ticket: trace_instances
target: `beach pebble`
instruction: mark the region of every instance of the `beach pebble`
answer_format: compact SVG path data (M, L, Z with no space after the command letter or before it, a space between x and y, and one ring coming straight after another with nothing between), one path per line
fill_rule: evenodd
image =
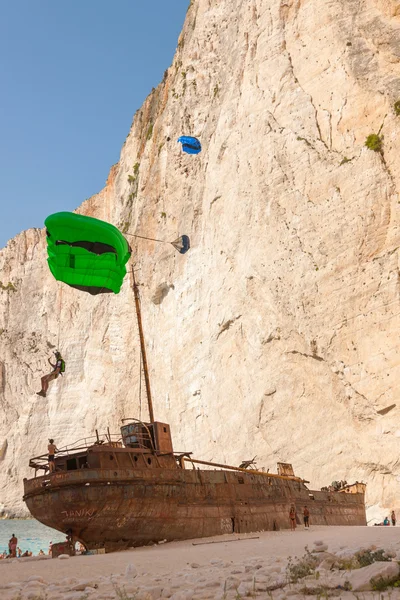
M175 592L175 591L181 588L182 584L182 582L181 581L171 580L170 579L169 584L170 586L173 591L174 594Z
M2 589L8 589L19 588L23 585L22 584L21 582L9 582L2 586Z
M245 572L245 569L242 567L235 567L231 572L231 574L240 574Z
M26 580L29 582L37 581L47 585L47 582L42 578L44 577L34 575L32 576L31 576Z
M133 589L129 590L130 589L125 589L122 591L126 593L128 598L133 598L136 600L152 600L151 596L147 591L143 590L137 590ZM124 598L124 596L121 597Z
M210 564L215 565L221 566L223 565L223 561L220 559L212 559L210 562Z
M269 574L280 573L281 571L281 567L279 566L269 566L265 571Z
M228 576L224 582L223 581L221 585L225 590L236 589L237 589L240 584L240 579L236 578L237 577Z
M72 587L72 591L84 591L86 587L87 588L97 588L98 586L99 585L92 580L85 580L81 581Z
M352 591L361 591L372 590L371 578L392 578L399 575L399 564L396 562L376 562L367 566L350 572L347 577L352 587Z
M335 562L335 560L332 560L324 559L317 568L316 571L320 572L323 571L330 570Z
M260 592L264 592L268 590L268 583L264 581L255 581L254 584L254 590Z
M29 590L34 588L34 589L38 590L39 589L43 589L47 587L47 584L40 582L42 581L34 580L29 580L25 582L24 588Z
M260 576L265 577L270 577L270 568L269 566L267 567L262 567L259 571L258 569L257 575L258 579Z
M317 564L321 564L322 562L326 561L331 563L331 565L335 564L339 560L337 556L334 554L328 552L322 551L324 552L317 552L317 553L313 555L313 557Z
M276 589L281 588L285 586L287 582L286 576L279 576L281 577L277 577L272 580L270 588L273 587L273 589Z
M58 557L58 559L65 560L63 559L68 559L71 557L67 554L60 554Z
M74 578L65 578L61 580L54 583L57 585L65 587L73 585L78 583L79 582L78 579Z
M63 600L82 600L82 593L80 592L69 592L62 596ZM61 554L60 556L62 556Z
M342 549L344 550L337 551L335 554L337 558L345 559L349 559L353 557L353 553L347 549Z
M128 564L125 570L125 578L128 579L132 579L137 577L137 570L131 563L129 564Z
M314 540L314 545L316 546L320 546L324 544L325 543L321 540L316 540L315 542Z
M171 600L192 600L193 596L195 595L195 591L192 589L188 589L186 590L182 590L175 592L172 597L171 595Z
M200 566L200 564L193 562L192 564L191 562L191 567L194 568L199 568Z
M160 586L148 586L143 588L143 592L144 590L148 595L148 596L154 600L156 600L162 596L162 587Z
M240 579L241 579L242 582L252 582L254 578L253 574L251 573L245 573L247 574L243 574Z
M314 549L313 548L313 552L326 552L328 550L328 546L325 544L321 544L323 545L316 545Z
M198 584L198 589L204 589L208 588L217 587L220 585L220 580L211 579L205 581L199 585Z
M251 592L252 588L252 587L249 583L241 582L237 589L237 595L240 596L246 596Z

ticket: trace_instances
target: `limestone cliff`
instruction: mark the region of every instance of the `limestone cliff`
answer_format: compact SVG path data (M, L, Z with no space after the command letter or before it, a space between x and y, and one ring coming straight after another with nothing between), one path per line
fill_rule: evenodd
M140 281L156 417L171 423L175 450L191 450L200 458L233 464L257 455L259 464L274 469L277 460L292 462L296 473L310 480L315 488L337 479L367 481L367 502L378 515L400 506L398 449L400 428L398 333L400 328L400 282L399 259L400 119L393 107L400 98L400 8L397 0L232 0L192 0L172 65L136 115L117 165L113 166L105 189L82 204L78 211L112 222L124 231L170 241L184 232L191 236L192 249L184 258L169 246L130 238ZM121 294L92 297L56 282L47 269L44 231L30 230L12 239L0 254L0 394L2 417L0 428L0 509L10 515L23 515L22 478L28 475L28 457L45 452L49 435L60 446L93 434L95 428L117 431L120 418L147 414L139 399L139 355L133 296L127 276ZM50 351L59 345L67 364L67 374L53 383L46 400L35 395ZM182 134L199 136L204 150L196 157L182 154L176 139ZM363 144L370 133L383 137L382 152L374 152Z

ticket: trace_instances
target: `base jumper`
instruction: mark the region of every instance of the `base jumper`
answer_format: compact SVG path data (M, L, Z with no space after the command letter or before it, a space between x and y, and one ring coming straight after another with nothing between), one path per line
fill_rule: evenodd
M40 396L45 397L49 386L49 382L57 378L59 374L65 372L65 363L59 351L55 351L54 354L56 359L56 363L54 365L49 358L48 360L49 364L53 367L53 371L46 375L41 378L41 390L36 394Z

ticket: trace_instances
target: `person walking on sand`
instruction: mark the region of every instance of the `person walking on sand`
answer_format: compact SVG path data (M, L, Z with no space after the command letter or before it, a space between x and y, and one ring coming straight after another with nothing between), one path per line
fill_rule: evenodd
M393 509L391 513L391 518L392 526L395 526L396 524L396 517L395 512Z
M54 439L49 439L48 450L48 460L49 472L51 473L55 471L55 453L59 451L54 443Z
M305 528L309 528L309 517L310 515L309 510L307 506L304 506L303 515L304 520L304 524Z
M16 552L18 541L18 540L14 533L13 532L12 536L9 541L9 552L11 556L15 558L16 556Z
M292 531L295 531L296 527L296 512L294 504L292 504L289 512L290 526L290 527Z
M60 351L55 351L54 354L56 359L56 363L54 365L49 358L48 360L49 364L53 367L53 371L46 375L41 378L41 390L36 394L40 396L45 397L49 386L49 382L58 378L58 375L65 372L65 362L62 357Z

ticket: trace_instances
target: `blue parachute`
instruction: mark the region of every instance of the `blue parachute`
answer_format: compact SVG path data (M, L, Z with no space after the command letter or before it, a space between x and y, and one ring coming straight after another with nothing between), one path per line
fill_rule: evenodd
M181 136L178 140L182 145L182 150L185 152L189 154L197 154L201 152L201 144L199 140L197 138L189 136Z
M171 243L177 251L178 250L181 254L185 254L190 248L190 240L188 236L187 235L183 235Z

